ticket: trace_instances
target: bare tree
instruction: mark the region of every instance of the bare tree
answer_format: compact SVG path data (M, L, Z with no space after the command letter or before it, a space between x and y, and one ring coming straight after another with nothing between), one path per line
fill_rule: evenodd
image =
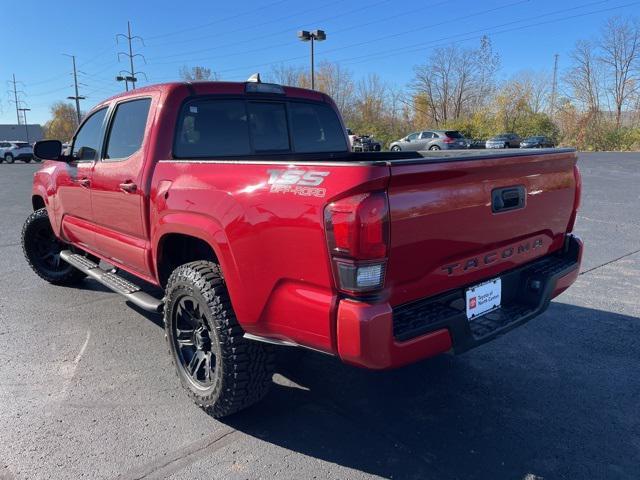
M640 25L637 19L633 20L619 17L615 17L608 20L602 32L600 60L606 69L607 75L607 89L614 101L615 107L616 129L621 126L622 111L627 107L632 108L632 104L640 90Z
M579 40L576 44L569 56L572 64L564 77L565 82L569 88L571 97L581 106L584 111L594 113L600 111L602 80L601 64L597 60L595 46L591 41Z
M283 64L279 64L272 67L271 71L267 76L268 80L276 84L298 87L307 87L307 80L303 68L298 66L290 66Z
M355 87L351 72L343 67L339 64L326 61L322 61L316 70L316 88L329 96L333 99L343 115L348 117L352 112L354 100Z
M186 65L181 68L179 73L181 78L186 81L200 81L213 80L211 81L219 80L219 75L213 71L209 68L201 66L187 67Z
M415 76L411 86L420 108L428 111L434 123L440 125L477 111L485 102L490 93L494 88L494 78L499 62L498 56L493 53L489 39L484 37L478 49L464 49L454 44L434 50L426 63L415 68Z

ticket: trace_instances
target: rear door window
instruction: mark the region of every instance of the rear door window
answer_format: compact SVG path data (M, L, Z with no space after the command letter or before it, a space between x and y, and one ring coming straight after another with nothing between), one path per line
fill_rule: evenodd
M105 158L108 159L126 159L141 148L143 140L151 101L150 97L141 99L129 101L117 105L113 119L109 136Z

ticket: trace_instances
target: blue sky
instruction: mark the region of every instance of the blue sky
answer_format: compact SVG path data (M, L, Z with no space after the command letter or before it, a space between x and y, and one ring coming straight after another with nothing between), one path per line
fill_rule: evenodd
M4 0L0 9L3 25L3 39L0 45L0 78L7 87L0 92L0 123L16 123L15 108L5 90L10 88L11 75L15 73L26 107L30 108L28 123L42 123L49 118L49 105L72 94L71 59L61 54L75 54L80 72L80 93L88 98L82 102L83 110L124 88L113 80L120 70L129 68L125 58L118 62L117 52L126 50L125 43L116 44L115 34L126 32L127 19L131 21L133 33L144 38L145 44L134 42L135 51L146 56L147 64L136 58L136 70L145 71L149 84L177 79L180 66L203 65L221 73L223 80L243 80L256 71L267 73L274 64L307 66L309 46L297 40L296 30L321 28L327 32L327 41L317 45L317 60L338 61L351 70L356 78L375 71L389 83L402 87L411 81L414 65L423 63L434 47L454 42L470 46L476 45L481 35L488 34L501 58L501 78L525 69L552 71L554 53L560 54L560 69L567 67L567 56L576 40L595 36L608 16L640 16L640 0L564 0L489 0L485 1L399 0L319 0L312 2L293 0L276 0L232 2L120 1L103 2Z

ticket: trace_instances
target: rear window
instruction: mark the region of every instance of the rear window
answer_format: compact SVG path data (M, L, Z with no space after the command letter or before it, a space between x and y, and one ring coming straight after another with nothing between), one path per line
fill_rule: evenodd
M290 107L290 120L295 151L301 153L334 152L345 151L347 148L342 127L334 110L328 106L323 104L295 103L291 102Z
M458 131L446 131L445 134L447 137L454 138L464 138L462 134Z
M288 125L286 111L284 103L249 102L248 109L251 137L253 140L253 144L255 152L267 152L290 151Z
M174 147L174 154L176 158L243 156L254 154L299 152L299 153L333 152L346 151L347 147L342 126L335 112L328 105L299 102L273 101L255 101L239 99L222 99L202 98L190 101L184 105L179 117Z

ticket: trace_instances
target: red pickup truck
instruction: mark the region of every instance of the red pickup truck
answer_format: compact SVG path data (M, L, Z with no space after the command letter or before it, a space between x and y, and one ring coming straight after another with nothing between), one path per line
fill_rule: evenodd
M269 388L274 367L273 344L304 347L340 357L346 363L372 369L391 369L449 351L460 353L492 339L540 314L578 275L583 243L571 233L581 197L576 152L565 149L498 152L350 152L345 127L333 101L320 92L258 82L165 83L138 89L101 102L83 120L68 152L55 140L37 142L34 155L46 161L34 176L32 199L34 212L24 224L22 240L27 261L38 275L53 284L70 285L90 276L146 310L162 312L169 346L182 383L195 401L215 416L229 415L261 399ZM163 299L141 289L142 281L165 289Z

